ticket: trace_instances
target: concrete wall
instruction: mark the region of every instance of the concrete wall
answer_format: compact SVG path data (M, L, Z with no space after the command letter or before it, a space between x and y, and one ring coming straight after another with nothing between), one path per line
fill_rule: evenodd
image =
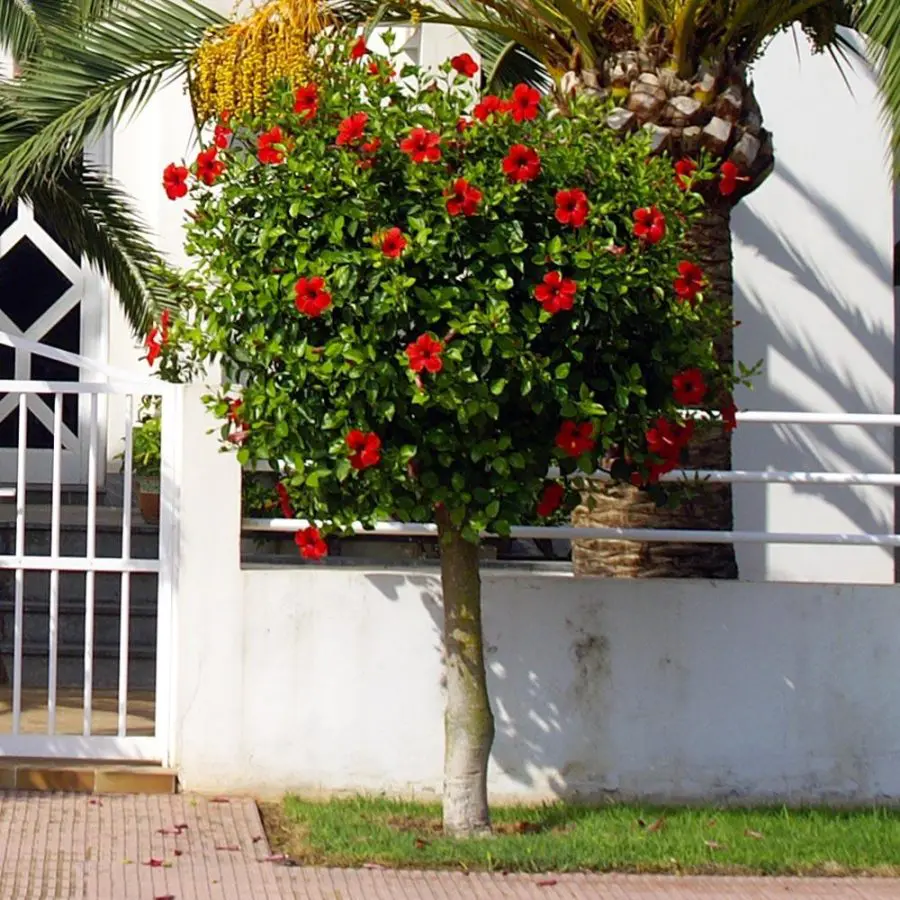
M900 668L900 593L894 587L603 580L484 572L484 612L491 699L498 726L489 780L494 796L539 799L571 794L697 800L740 798L796 801L900 799L900 719L894 714ZM174 472L183 486L176 593L172 758L186 790L279 793L287 789L439 792L443 750L439 577L435 571L330 570L326 567L241 570L237 553L239 472L233 455L222 455L197 413L200 391L191 389L180 429L184 441Z
M858 61L844 67L850 90L829 55L812 56L801 33L776 38L755 70L756 87L767 125L775 135L776 169L767 182L736 209L734 219L736 318L742 322L735 335L735 356L749 364L761 359L766 367L753 392L740 392L739 406L754 409L892 413L894 407L895 302L892 284L894 193L886 160L886 137L879 121L876 83L869 68ZM735 487L736 528L759 531L893 532L894 500L892 488L800 488L783 485ZM735 468L879 472L895 470L892 428L821 427L748 425L735 432L734 461ZM742 545L737 556L742 579L834 581L864 583L893 582L893 553L887 549Z

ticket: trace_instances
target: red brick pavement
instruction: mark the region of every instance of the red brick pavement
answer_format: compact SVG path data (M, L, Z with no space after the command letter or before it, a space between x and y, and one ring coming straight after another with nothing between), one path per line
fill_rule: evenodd
M0 793L0 900L300 900L547 900L781 900L900 900L900 879L765 879L648 877L605 875L511 876L457 873L330 870L286 867L271 856L254 802L237 799L221 802L188 796L125 796L96 798L83 795L65 795Z

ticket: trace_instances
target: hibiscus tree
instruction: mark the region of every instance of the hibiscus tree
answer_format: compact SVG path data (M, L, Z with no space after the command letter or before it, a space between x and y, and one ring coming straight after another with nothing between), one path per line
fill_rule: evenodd
M196 282L209 285L171 330L163 351L193 352L195 360L219 358L241 390L240 441L233 440L234 395L224 392L211 401L242 464L269 463L280 477L271 502L296 523L298 553L311 564L327 556L327 536L383 521L437 522L440 539L447 691L444 825L451 834L469 834L489 828L486 776L494 729L483 660L478 543L484 534L509 535L512 525L556 521L578 501L578 473L602 468L653 493L661 474L676 467L690 442L712 422L733 421L732 376L718 361L712 342L723 326L722 309L703 294L704 275L683 244L686 231L703 210L698 193L680 188L672 163L651 156L649 138L639 134L622 141L597 125L598 107L576 101L565 116L546 117L540 96L525 86L504 97L473 99L471 61L458 58L443 65L437 90L414 67L404 67L405 89L378 74L397 61L365 54L368 64L346 65L360 47L351 40L321 48L314 82L295 89L277 88L264 115L231 117L232 141L217 152L214 186L205 184L208 163L167 170L165 189L177 204L183 182L197 206L186 227ZM699 167L690 177L698 183L715 175Z

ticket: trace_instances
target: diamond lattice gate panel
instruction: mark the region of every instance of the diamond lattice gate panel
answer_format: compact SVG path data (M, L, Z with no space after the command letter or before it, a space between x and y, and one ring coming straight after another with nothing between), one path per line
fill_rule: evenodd
M99 289L98 281L54 230L51 217L20 201L15 208L0 209L0 331L96 360L103 346L100 330ZM35 393L28 396L27 427L27 476L29 484L49 484L52 472L53 396ZM81 484L86 478L85 427L89 412L85 395L66 395L63 410L61 470L63 484ZM0 379L78 382L84 375L77 367L9 346L0 348ZM17 396L8 394L0 396L0 483L12 483L16 476L16 448L18 437ZM100 413L102 431L103 409Z

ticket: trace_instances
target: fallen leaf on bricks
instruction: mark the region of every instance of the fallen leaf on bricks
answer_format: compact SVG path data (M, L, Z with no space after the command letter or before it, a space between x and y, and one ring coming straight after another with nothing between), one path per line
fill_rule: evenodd
M155 898L155 900L176 900L175 895L169 894L165 895L162 895Z
M179 849L175 849L174 851L174 855L175 857L179 857L183 855L183 851Z
M164 862L163 860L159 858L151 857L150 859L143 863L145 866L154 867L159 867L163 866Z
M241 849L239 845L218 845L214 848L218 851L229 851L231 852L238 851Z
M180 824L176 824L174 827L178 832L179 834L184 831L188 830L188 826L185 822Z
M91 805L97 806L101 806L103 805L102 800L101 800L97 798L93 798L88 801L90 806Z
M536 885L540 887L550 887L554 886L558 884L558 880L551 878L547 878L536 881Z
M177 826L170 828L163 828L157 829L157 833L163 835L179 835L181 832Z
M666 827L666 821L665 817L660 817L647 828L647 832L658 832L662 830Z
M746 836L758 840L762 840L765 836L761 832L750 829L746 829L744 833Z
M262 840L262 835L257 835L259 836L254 836L252 839L252 843L256 844Z
M726 849L726 845L720 843L716 841L711 840L707 840L703 842L707 845L706 846L713 850L717 850Z

